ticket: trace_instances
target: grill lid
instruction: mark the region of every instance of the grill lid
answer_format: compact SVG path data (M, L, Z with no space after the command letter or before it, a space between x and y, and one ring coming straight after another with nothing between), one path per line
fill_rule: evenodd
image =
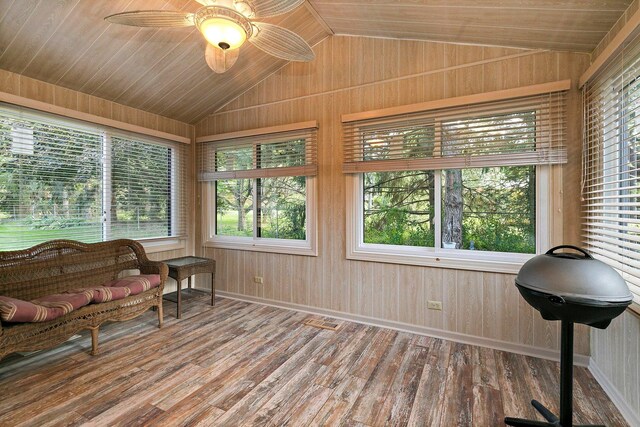
M595 259L587 252L577 247L568 245L562 245L550 249L547 253L533 257L523 265L516 278L516 283L523 287L536 291L559 296L575 302L604 302L617 303L628 302L632 301L632 295L625 281L613 268L601 261ZM555 251L564 248L572 249L581 253L579 254Z

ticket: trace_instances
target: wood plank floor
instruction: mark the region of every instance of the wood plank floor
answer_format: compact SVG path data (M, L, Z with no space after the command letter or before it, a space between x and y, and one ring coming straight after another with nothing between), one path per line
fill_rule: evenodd
M184 304L182 320L175 319L175 304L165 302L165 326L158 331L152 311L131 321L106 325L101 332L101 355L89 357L90 341L86 333L52 350L8 357L0 363L0 426L143 425L174 426L260 426L265 425L318 426L500 426L505 415L537 417L528 401L534 396L557 412L559 366L555 362L343 321L338 332L306 326L302 322L318 316L219 298L214 309L206 304L207 296ZM610 426L625 426L624 420L586 368L576 368L575 422L604 423Z

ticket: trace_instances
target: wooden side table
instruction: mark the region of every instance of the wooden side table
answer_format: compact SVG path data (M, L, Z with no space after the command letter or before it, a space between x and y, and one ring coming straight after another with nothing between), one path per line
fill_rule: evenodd
M176 280L177 284L177 288L175 302L177 302L177 319L181 318L182 286L181 288L182 280L188 278L188 287L186 290L190 298L203 291L192 289L191 278L194 274L207 273L211 274L212 285L211 296L211 305L215 306L215 260L206 258L191 256L187 256L161 261L168 265L169 272L168 276ZM165 294L164 299L174 301L173 293Z

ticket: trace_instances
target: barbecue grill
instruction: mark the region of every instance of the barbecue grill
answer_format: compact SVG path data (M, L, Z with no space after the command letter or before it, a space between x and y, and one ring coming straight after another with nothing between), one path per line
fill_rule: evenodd
M602 262L593 258L589 253L575 246L563 245L552 248L545 254L534 257L524 264L515 280L517 288L524 299L538 311L545 320L561 320L561 356L560 413L559 418L536 400L532 400L532 405L548 422L543 422L509 417L505 418L505 424L512 426L541 426L572 427L573 375L573 345L574 323L581 323L604 330L616 316L621 314L632 301L632 296L625 281L613 268ZM579 253L557 251L561 249L570 249Z

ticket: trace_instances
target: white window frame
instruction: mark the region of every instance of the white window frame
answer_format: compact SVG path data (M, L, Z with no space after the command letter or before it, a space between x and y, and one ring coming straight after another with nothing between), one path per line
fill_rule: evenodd
M253 180L253 217L252 230L253 236L249 237L241 236L233 236L217 235L216 230L217 211L216 200L216 180L202 183L202 187L204 232L203 241L206 247L278 253L312 256L318 256L317 243L317 176L305 176L306 180L305 185L306 198L305 202L306 222L306 240L284 239L257 237L257 220L259 207L255 199L257 192L257 178L244 178ZM257 145L275 142L281 142L289 140L276 137L272 141L253 144L254 159L254 168L257 168L256 161Z
M308 121L298 123L239 131L196 138L196 143L213 143L214 157L217 144L225 148L236 146L253 147L252 169L245 171L217 171L215 165L204 175L213 174L200 180L200 189L202 220L202 244L206 247L313 256L318 256L317 217L317 149L316 142L318 125L317 121ZM305 240L267 238L257 236L258 204L255 199L258 178L280 177L305 176L305 184L306 198L305 203L306 221ZM224 236L216 234L217 207L216 202L216 180L235 179L239 175L253 180L253 214L252 236ZM305 141L305 165L286 167L266 167L261 173L258 163L258 146L273 143L301 140Z
M503 273L517 273L524 262L536 255L527 254L458 249L443 249L441 239L441 178L442 170L434 170L435 212L434 230L435 236L435 247L423 247L364 243L363 188L363 173L346 175L347 190L346 259L390 263ZM545 252L553 240L552 220L553 208L552 196L554 192L552 165L537 165L536 170L536 254ZM436 148L442 143L436 140ZM436 123L436 130L441 125Z
M168 141L149 135L142 135L126 130L116 131L112 128L98 124L94 125L86 123L82 120L77 118L62 116L57 117L47 111L43 112L27 107L18 106L34 116L44 116L48 122L60 127L66 127L71 126L70 122L74 124L74 128L85 129L90 132L96 132L101 134L102 167L100 176L102 191L102 242L112 240L111 231L111 211L110 207L112 192L111 172L112 166L112 161L110 153L113 135L124 136L135 139L142 137L144 142L155 140L157 144L165 146L171 149L172 156L171 175L172 182L171 195L172 210L171 223L172 231L177 227L179 211L177 204L178 196L177 182L179 173L178 168L180 161L178 156L182 155L174 146L174 141ZM146 252L150 253L182 249L186 248L187 236L160 236L149 238L136 238L135 240L142 244Z
M178 165L187 165L179 156L185 156L185 153L166 143L167 148L171 148L171 190L170 194L171 204L171 230L176 230L181 220L180 216L181 210L179 206L180 197L179 196L179 186L178 181L187 177L181 176ZM187 244L188 236L188 218L184 218L187 227L185 236L171 236L143 239L137 239L143 246L146 252L150 253L185 249ZM187 188L189 187L187 182Z
M203 182L202 195L203 199L204 239L204 245L208 247L217 248L243 250L311 256L317 256L317 177L313 176L307 176L305 185L306 193L306 239L302 240L256 237L257 215L258 206L254 199L253 208L253 237L216 235L216 214L217 210L215 192L215 181Z
M514 112L536 111L536 120L566 120L566 103L563 99L564 93L572 88L570 79L556 82L425 102L411 105L343 115L341 120L347 127L346 144L353 149L360 149L363 145L353 139L353 135L359 136L358 126L381 123L391 124L396 116L401 124L405 115L426 120L433 118L436 130L434 158L425 159L393 159L396 163L389 169L394 171L432 169L435 173L435 184L440 194L436 197L434 209L438 210L438 219L434 225L437 247L432 248L377 244L365 244L363 240L363 221L362 172L376 172L375 166L367 167L366 162L354 155L347 156L343 170L346 174L347 215L346 222L346 255L347 259L481 271L507 273L517 273L524 262L536 255L441 248L441 187L440 178L441 170L472 168L487 166L482 157L468 156L464 160L456 155L449 159L439 156L438 149L442 144L440 132L443 120L455 120L456 113L447 109L459 107L463 117L474 112L475 105L486 105L481 114L485 116ZM561 131L563 123L555 122L561 124L551 128L558 133L558 143L554 143L548 131L536 125L536 149L543 148L542 153L524 153L532 156L521 158L511 166L536 164L536 253L544 253L551 245L563 242L563 172L562 163L566 163L565 134ZM517 102L512 105L511 100L533 97L531 104ZM498 162L493 166L510 166L508 162ZM488 103L502 101L506 104L495 104L492 108ZM551 106L546 102L552 102L556 107L551 112ZM552 100L544 101L551 94ZM441 108L445 114L437 113Z
M108 206L111 202L112 189L111 176L110 172L112 167L110 154L113 134L108 128L102 132L103 138L103 173L102 177L103 181L103 241L107 241L112 239L111 232L111 212ZM179 173L178 166L181 162L179 156L184 155L170 142L158 140L154 142L171 150L171 190L170 194L171 210L171 230L175 230L180 222L179 218L180 210L178 206L178 187ZM142 244L146 253L151 253L175 250L185 249L188 238L188 235L182 236L163 236L147 238L136 238L135 240ZM119 134L129 138L135 139L137 134L129 132L119 132ZM149 139L153 140L155 138L144 137L143 143L147 143Z

